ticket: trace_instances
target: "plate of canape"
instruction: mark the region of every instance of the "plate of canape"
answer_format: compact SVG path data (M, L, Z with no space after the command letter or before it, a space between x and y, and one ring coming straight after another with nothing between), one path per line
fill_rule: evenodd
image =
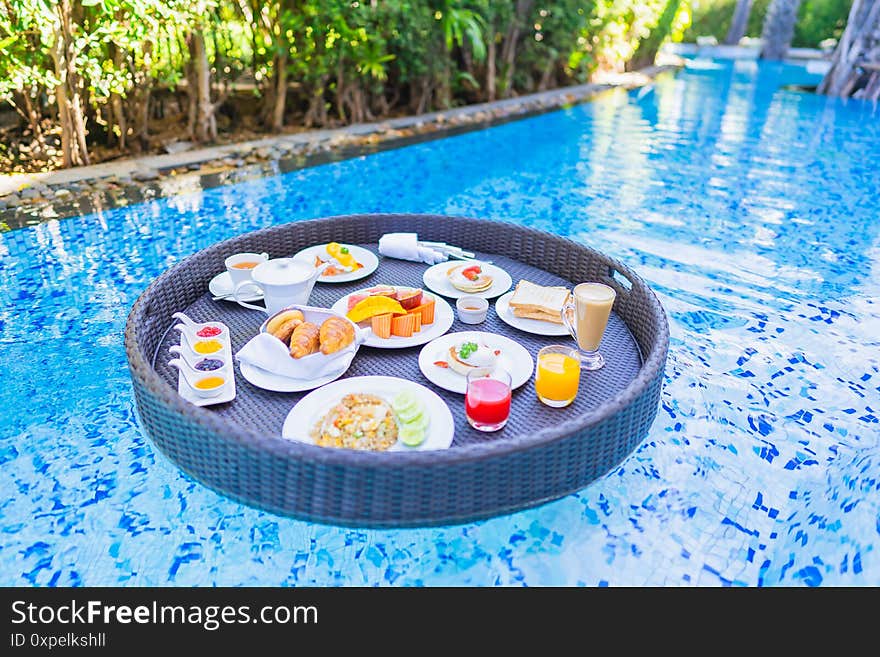
M419 367L426 378L437 386L450 391L462 394L466 393L466 375L472 371L487 373L498 367L509 372L511 376L511 388L515 389L523 385L531 378L534 367L534 361L527 349L515 341L504 336L482 331L463 331L446 334L426 344L419 353Z

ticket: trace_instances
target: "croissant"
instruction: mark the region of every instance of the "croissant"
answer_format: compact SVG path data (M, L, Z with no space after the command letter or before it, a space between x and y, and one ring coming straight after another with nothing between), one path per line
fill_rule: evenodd
M354 341L355 337L354 327L350 322L338 317L329 317L321 324L319 334L320 349L323 354L328 355L332 354L348 346Z
M280 326L273 335L288 345L290 337L297 326L304 322L300 319L291 319Z
M296 326L293 331L290 338L290 355L294 358L301 358L310 354L317 352L319 348L319 327L313 323L306 321Z
M289 339L295 327L304 322L304 316L301 311L294 309L281 312L270 320L266 327L266 331L286 344L288 344Z

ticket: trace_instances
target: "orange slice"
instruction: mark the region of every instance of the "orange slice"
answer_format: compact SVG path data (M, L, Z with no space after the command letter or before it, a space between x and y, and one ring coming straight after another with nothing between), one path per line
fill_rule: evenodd
M374 316L387 313L391 313L396 315L405 314L406 312L397 300L383 296L370 296L360 301L351 308L346 315L348 319L357 323L369 319Z

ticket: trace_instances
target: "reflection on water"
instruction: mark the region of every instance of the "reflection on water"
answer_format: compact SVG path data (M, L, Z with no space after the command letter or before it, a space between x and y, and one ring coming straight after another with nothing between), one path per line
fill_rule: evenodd
M277 176L0 233L0 343L5 371L0 422L0 556L4 584L69 585L351 584L880 585L880 538L878 534L880 267L877 211L880 127L875 107L784 90L782 85L802 82L803 72L795 68L726 62L661 78L648 92L611 92L592 103L487 130ZM622 466L580 493L537 509L462 527L399 531L363 531L311 525L262 513L219 497L186 477L153 449L137 428L121 339L127 311L151 280L176 261L219 240L272 224L331 214L399 211L462 214L522 223L568 236L625 261L651 282L669 313L672 341L662 407L647 439Z

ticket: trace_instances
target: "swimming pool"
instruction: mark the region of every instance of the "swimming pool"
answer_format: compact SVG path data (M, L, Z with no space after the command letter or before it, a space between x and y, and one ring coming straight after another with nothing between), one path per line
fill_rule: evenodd
M802 74L797 68L741 62L705 63L659 79L651 90L607 93L591 103L484 130L226 187L0 233L0 351L5 375L0 393L0 585L64 585L303 585L880 586L880 220L877 215L880 126L875 107L782 89ZM267 514L230 501L192 481L154 449L138 428L122 342L127 312L151 280L180 259L222 239L283 221L356 212L433 212L508 220L566 235L623 260L651 283L670 315L671 344L661 408L647 438L621 466L580 493L532 510L468 525L414 530L355 530L306 523Z

